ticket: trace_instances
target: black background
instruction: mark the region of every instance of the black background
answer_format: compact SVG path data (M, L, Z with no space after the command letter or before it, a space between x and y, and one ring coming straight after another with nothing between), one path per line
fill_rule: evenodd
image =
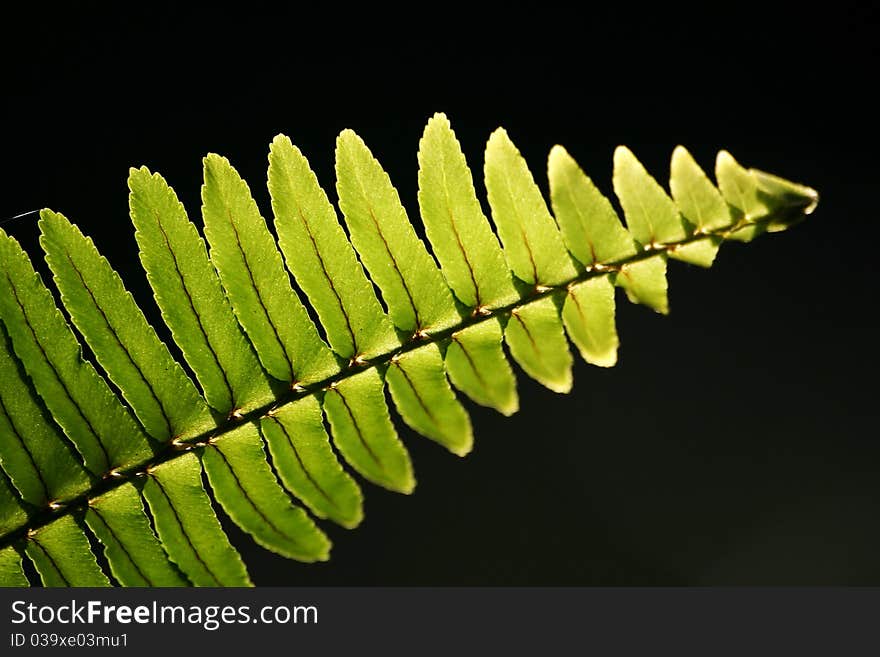
M72 2L64 8L43 7L29 16L4 16L2 31L2 161L5 169L0 220L46 205L64 213L95 239L152 319L157 315L140 269L127 211L127 167L144 164L163 173L198 222L201 158L208 150L227 155L250 183L265 213L268 142L282 131L303 149L332 197L334 135L349 126L362 135L395 181L412 218L416 218L416 148L425 121L436 110L449 114L472 168L479 173L486 137L504 124L546 191L545 158L552 144L563 143L607 194L614 146L627 143L657 178L665 182L673 146L683 143L709 171L717 149L727 148L742 162L812 185L823 197L816 213L790 232L724 248L710 272L675 263L670 266L671 315L665 318L619 299L620 364L610 372L576 363L574 393L559 397L520 375L521 412L508 419L469 404L477 438L475 451L462 461L401 426L420 484L410 498L365 485L367 519L355 532L326 527L335 545L330 563L299 565L262 550L229 526L258 585L441 585L880 584L880 450L876 430L875 262L878 195L877 136L878 23L876 11L776 14L765 6L730 5L716 14L674 15L637 9L536 6L523 10L472 6L435 5L394 11L374 4L352 15L340 4L322 17L289 5L272 11L206 8L199 12L155 5L119 9ZM33 215L2 224L37 258L36 219Z

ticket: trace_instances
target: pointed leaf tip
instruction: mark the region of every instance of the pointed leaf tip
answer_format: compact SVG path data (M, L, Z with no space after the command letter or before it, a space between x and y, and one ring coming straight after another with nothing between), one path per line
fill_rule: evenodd
M433 124L438 124L442 126L447 128L451 127L451 123L448 117L445 113L441 112L435 112L432 116L428 121L428 126L431 126Z
M727 164L731 163L733 164L737 164L735 158L727 150L723 149L717 153L716 160L716 165L723 164L721 163Z
M684 223L676 206L666 192L647 171L630 150L624 146L619 146L615 149L614 158L613 186L623 208L628 227L634 238L644 246L682 241L687 235Z
M778 232L798 223L815 210L819 199L816 190L755 169L745 169L726 151L721 150L718 154L716 161L716 175L722 194L727 202L741 212L746 223L764 222L757 226L749 227L751 232L745 235L746 241L761 231ZM742 231L736 231L730 238L738 239Z
M563 146L556 143L551 149L548 158L548 162L550 162L561 159L570 158L571 156Z
M670 187L674 201L684 218L695 227L695 232L702 233L726 227L733 223L734 219L725 200L693 157L683 146L677 146L673 153L670 168Z
M292 148L293 144L289 136L288 136L283 133L278 133L272 140L270 144L270 163L271 161L271 155L276 152L277 149L285 147Z
M138 167L129 167L129 188L132 180L154 177L160 179L162 178L160 174L154 173L145 165L142 165Z
M553 146L548 161L548 178L550 186L551 203L566 246L571 254L585 266L615 261L636 254L633 237L624 229L615 211L606 197L600 192L574 159L562 146Z
M801 208L804 215L809 215L814 211L819 201L819 193L814 189L809 187L754 168L748 169L756 177L760 190L772 196L787 206Z
M513 302L518 298L501 247L484 214L475 190L472 174L460 145L445 114L429 121L419 142L418 159L418 204L427 236L448 284L459 301L469 309L499 307Z
M484 170L485 183L493 221L500 237L509 266L517 278L529 284L540 285L557 285L572 279L577 274L571 258L565 246L557 224L548 209L544 198L524 158L503 128L498 128L490 137L486 148Z

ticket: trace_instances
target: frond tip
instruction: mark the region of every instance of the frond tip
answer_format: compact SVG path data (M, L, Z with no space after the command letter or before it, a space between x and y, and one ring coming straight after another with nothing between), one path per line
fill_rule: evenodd
M129 201L141 262L176 349L163 344L118 275L89 238L58 212L42 211L40 242L71 326L18 243L0 229L0 586L28 586L22 559L30 559L45 586L105 586L250 585L246 567L217 519L215 503L259 544L286 557L308 562L327 560L331 547L322 520L353 529L364 518L360 479L396 492L411 493L416 483L412 461L389 410L389 397L406 426L459 456L467 455L475 445L471 420L457 393L509 416L520 407L511 357L524 373L557 393L573 388L571 341L586 363L609 368L618 361L615 288L622 288L627 299L664 314L669 311L666 272L669 258L709 268L725 241L750 241L764 232L780 232L806 218L819 202L815 190L742 165L724 150L718 154L714 184L684 147L673 150L669 194L624 146L614 152L613 186L626 221L564 148L554 145L548 159L549 205L507 131L496 129L487 144L484 173L492 222L483 214L469 167L447 117L438 113L428 123L419 145L418 203L428 243L419 238L388 175L360 137L346 129L336 141L336 184L346 231L304 155L282 134L273 140L269 156L268 184L278 244L245 183L227 159L211 153L204 159L203 238L166 180L145 168L131 169ZM193 379L171 353L181 353ZM96 362L84 359L82 339Z

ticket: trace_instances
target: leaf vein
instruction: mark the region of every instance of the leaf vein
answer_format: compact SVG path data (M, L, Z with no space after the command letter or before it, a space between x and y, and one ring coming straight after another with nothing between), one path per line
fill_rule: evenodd
M53 567L65 586L70 587L70 582L65 575L58 564L46 548L37 540L35 536L30 536L29 538L30 542L40 549L43 554L49 561L52 567Z
M154 211L155 218L160 231L161 231L165 244L172 258L176 273L189 306L196 320L199 329L204 339L204 343L211 354L216 365L221 374L223 381L231 399L233 409L237 406L234 393L228 378L227 374L219 361L219 357L209 339L201 317L195 307L193 299L180 268L177 255L170 245L170 241L158 214Z
M251 497L225 455L216 443L209 443L209 447L210 445L220 457L241 493L244 499L250 506L271 529L282 538L290 541L298 546L302 547L301 542L295 537L288 534L279 528L258 506Z
M265 304L261 291L254 278L253 274L247 254L242 244L239 232L230 211L227 209L227 213L231 227L233 231L238 248L242 256L245 267L252 287L255 293L261 309L267 321L273 332L276 341L281 350L290 371L290 381L295 377L294 367L286 346L281 338L277 327L270 314L268 309Z
M350 318L344 306L343 302L335 285L327 269L322 255L317 245L315 237L307 220L303 214L301 206L297 205L297 211L321 268L321 271L333 294L345 321L347 331L351 340L355 355L359 354L359 348L357 344L357 340L352 327Z
M169 436L173 436L174 434L169 415L163 403L159 398L154 388L132 356L128 348L120 338L115 328L110 321L104 310L97 301L92 290L85 280L81 272L68 253L65 254L71 266L78 276L84 288L87 292L93 304L100 314L110 333L133 367L137 372L141 380L146 386L155 402L159 407L165 423Z
M481 385L486 386L486 382L482 374L476 365L471 355L466 348L464 343L454 335L450 339L457 344L465 357L472 371Z
M136 560L132 557L130 553L119 537L95 506L90 506L91 509L104 526L110 535L120 548L127 559L135 569L140 577L145 581L147 586L154 586L152 581L142 570Z
M51 495L42 473L37 465L35 458L29 447L23 438L10 413L4 403L0 396L0 411L7 419L20 445L25 452L33 468L39 482L42 488L45 501L50 501Z
M284 434L294 454L301 469L309 481L320 494L332 505L336 508L339 508L335 501L328 494L318 482L314 478L302 459L292 437L283 423L273 416L268 416L281 430Z
M335 386L329 390L335 392L340 398L352 422L359 440L370 456L383 472L387 472L384 465L366 440L345 396Z
M62 388L67 398L85 423L92 434L102 453L105 461L105 469L111 469L110 457L99 435L89 419L84 413L81 407L73 397L66 383L60 375L55 365L48 356L42 344L39 340L19 296L17 288L8 273L5 273L14 298L19 308L26 327L27 327L44 360L49 366L58 382Z
M170 497L159 479L154 475L150 474L151 480L157 484L159 490L167 502L176 523L182 535L186 541L196 559L203 567L211 579L215 582L217 586L221 586L221 582L202 558L200 553L196 548L186 531L179 514Z
M393 254L371 206L368 207L371 219L381 240L385 250L391 262L392 266L400 281L407 296L408 301L413 311L417 330L423 329L419 315L418 309L415 304L413 296Z
M414 384L411 378L399 361L392 360L392 365L401 373L410 389L411 389L418 403L434 426L439 430L440 427L433 412L429 406L424 400L420 393Z

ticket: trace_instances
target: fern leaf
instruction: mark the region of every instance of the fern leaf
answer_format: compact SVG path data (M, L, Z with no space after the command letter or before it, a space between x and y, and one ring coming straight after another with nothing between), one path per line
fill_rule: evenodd
M818 202L818 196L814 190L763 171L753 168L748 171L757 183L759 196L771 215L766 222L767 232L780 232L801 221L815 208Z
M23 501L38 508L72 499L87 492L92 484L91 477L80 463L69 444L58 431L41 407L31 386L13 355L12 347L4 329L0 325L0 337L4 343L0 353L0 435L3 439L0 451L0 463Z
M17 528L27 521L28 514L20 499L16 494L5 472L0 469L0 533L6 533Z
M108 585L95 554L101 549L115 582L125 585L250 585L247 569L223 530L201 475L219 506L263 547L306 563L329 558L330 542L311 516L354 528L363 519L363 494L330 445L362 478L393 491L411 493L416 483L412 462L390 416L385 387L407 426L461 456L472 450L474 429L452 386L475 402L511 415L518 407L516 380L501 343L525 373L555 392L568 392L573 385L569 338L587 362L607 368L616 363L619 344L615 322L615 286L632 301L668 313L667 259L709 267L725 240L745 241L790 227L814 210L818 198L814 190L739 164L724 151L715 163L720 192L683 147L672 153L669 195L623 146L615 151L613 183L629 228L624 227L610 203L562 146L553 147L547 162L552 216L527 164L502 128L490 136L483 170L496 237L479 204L465 157L445 115L431 118L419 145L419 205L433 255L411 225L390 178L357 135L347 130L337 139L337 188L351 243L303 154L283 135L272 142L268 176L278 247L246 184L225 158L211 154L204 160L203 214L209 250L165 179L143 168L130 171L130 206L141 258L163 318L205 396L175 361L117 275L88 238L57 212L42 212L41 243L65 308L121 399L83 355L76 337L17 241L0 233L0 585L26 585L23 557L31 560L45 585ZM315 327L302 300L307 299L322 325Z
M460 457L472 451L473 435L469 416L456 398L447 380L439 347L435 344L429 344L391 359L386 375L389 391L404 421L417 432L438 442Z
M331 428L334 444L349 464L364 477L376 484L397 492L411 493L415 486L415 479L409 454L399 438L390 418L383 391L383 382L376 369L371 368L331 385L324 395L324 409Z
M687 233L683 220L676 206L663 189L645 169L628 148L622 146L615 149L613 183L615 192L621 203L629 230L637 241L645 248L653 248L660 244L681 242L686 239Z
M111 471L148 458L152 455L152 448L148 439L91 364L82 359L80 346L44 284L17 242L0 230L0 261L2 265L0 276L0 317L5 325L15 352L50 412L83 457L85 467L94 475L102 477Z
M329 438L323 424L322 408L314 396L308 396L285 405L271 412L261 420L261 431L267 443L276 470L285 487L305 504L317 518L328 518L347 528L357 527L363 517L363 495L356 481L343 470L330 446Z
M200 461L193 452L188 452L148 470L143 493L154 519L156 532L169 557L187 577L195 586L249 586L251 582L239 554L231 544L221 527L202 484Z
M91 240L86 237L62 215L43 210L40 221L41 243L65 307L73 322L92 350L96 359L119 389L146 431L155 441L164 442L174 437L185 438L210 430L215 424L207 405L181 367L173 359L127 291L118 275L98 252Z
M717 236L712 235L685 243L669 247L667 253L670 258L705 268L709 268L713 264L723 240Z
M110 585L110 581L98 565L84 531L71 515L66 515L37 530L29 532L25 545L25 551L37 570L45 587L73 586L78 587L104 587Z
M133 484L126 483L89 501L89 507L84 518L89 528L105 547L104 553L114 578L123 586L185 586L188 582L171 563L154 533L145 511L140 494Z
M433 259L415 233L389 177L361 139L352 130L342 132L337 140L336 165L339 202L355 248L382 294L395 327L408 334L433 332L455 325L459 320L450 292Z
M244 412L272 398L272 390L252 348L239 327L208 256L205 245L173 191L161 177L142 168L132 170L129 176L131 217L136 229L141 259L162 314L185 358L196 375L211 407L223 414Z
M505 415L513 415L519 408L515 377L502 349L503 330L498 319L493 317L453 333L445 355L445 363L450 379L454 385L476 403L493 408Z
M0 535L13 531L27 522L28 514L21 500L16 493L5 472L0 469ZM22 556L13 544L0 549L0 587L23 587L29 584L23 569ZM1 435L8 435L4 431Z
M580 351L581 355L586 362L603 367L611 367L616 365L619 342L615 322L615 311L614 288L609 275L607 274L570 285L567 290L562 313L562 317L567 334Z
M521 280L533 285L558 285L572 280L577 273L555 223L524 159L504 130L500 128L491 134L486 150L485 163L485 180L492 217L499 234L511 270Z
M329 541L302 509L295 506L277 482L266 460L258 425L247 423L208 443L203 449L201 458L216 499L234 521L261 545L282 555L303 561L322 561L328 558L330 545Z
M702 233L728 227L733 221L733 217L727 204L721 194L709 180L707 176L684 147L679 146L673 151L670 176L670 187L674 201L684 218L695 227L695 232Z
M22 557L14 546L8 546L0 549L0 587L27 587L29 583L22 566Z
M528 375L555 392L568 393L573 385L572 372L573 360L570 353L554 295L541 298L512 310L505 331L505 339L513 357Z
M557 145L551 150L548 161L548 173L552 206L567 248L580 263L588 268L605 263L618 261L635 255L636 249L632 238L624 227L608 199L600 192L564 148Z
M300 300L291 287L279 252L247 185L225 158L212 154L205 158L202 194L205 235L210 245L211 259L216 268L237 317L257 352L266 371L277 380L303 385L318 382L340 371L336 360L321 339Z
M334 209L305 158L286 136L277 136L271 145L268 177L276 228L287 266L317 312L332 349L344 359L362 361L373 358L392 350L400 344L354 252L339 223Z
M738 219L746 223L752 223L768 214L769 209L760 197L758 184L754 175L744 168L726 151L720 151L716 160L716 176L720 190L727 203L740 213Z
M615 284L623 288L629 300L634 303L645 305L662 314L668 314L669 310L668 295L668 284L666 275L667 267L667 258L665 254L659 254L648 258L623 265L617 275Z
M502 307L516 301L517 296L502 251L477 198L470 170L447 117L443 114L437 114L429 120L419 145L419 181L418 202L428 238L441 265L443 273L457 299L468 309L479 310Z

